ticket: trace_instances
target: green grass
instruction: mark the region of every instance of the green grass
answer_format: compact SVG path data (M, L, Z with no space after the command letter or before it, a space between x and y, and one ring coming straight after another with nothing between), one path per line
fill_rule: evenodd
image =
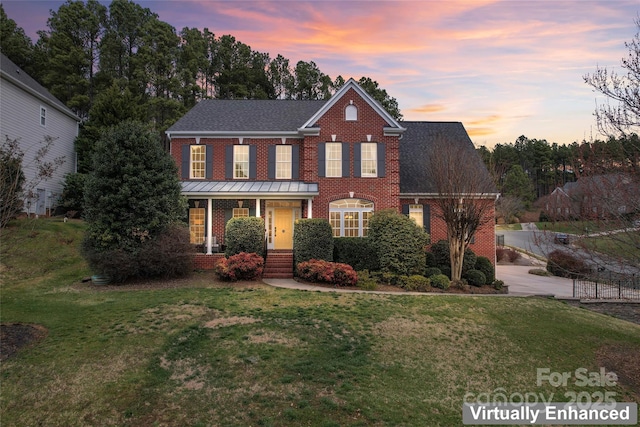
M516 223L512 224L504 224L496 225L496 231L518 231L522 230L522 225L519 223Z
M232 286L216 283L207 273L194 277L194 286L139 290L100 290L77 282L90 273L76 252L83 232L83 224L40 220L14 250L2 249L1 322L39 323L48 329L47 338L0 365L0 408L3 426L167 425L280 426L371 426L461 426L461 407L465 393L494 393L499 387L510 393L543 393L561 401L566 391L603 391L598 388L536 386L536 367L562 372L584 367L596 372L602 364L596 355L610 347L623 348L636 355L640 352L640 326L545 299L438 296L397 296L308 292L277 289L264 285ZM632 401L629 389L620 385L606 389L618 393L618 401Z
M615 221L557 221L555 222L537 222L536 225L539 230L545 230L553 232L558 232L579 235L615 230L625 226Z

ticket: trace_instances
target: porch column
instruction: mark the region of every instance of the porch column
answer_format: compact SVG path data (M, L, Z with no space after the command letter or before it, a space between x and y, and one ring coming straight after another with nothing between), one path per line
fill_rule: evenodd
M307 218L313 218L313 213L312 215L313 208L312 210L313 206L312 198L309 198L308 201L308 209Z
M261 199L257 198L256 199L256 208L255 212L256 212L255 216L258 217L262 216L261 215L261 209L260 205L261 203Z
M207 230L206 235L207 243L207 254L210 255L212 254L212 230L213 226L212 221L212 198L207 198Z

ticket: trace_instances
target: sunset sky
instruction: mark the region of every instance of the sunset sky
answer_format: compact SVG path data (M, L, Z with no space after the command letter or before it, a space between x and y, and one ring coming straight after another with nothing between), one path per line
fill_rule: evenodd
M634 20L639 18L640 4L637 0L571 1L473 0L463 1L242 1L136 1L179 30L185 27L209 28L216 36L228 34L273 58L280 53L294 65L298 60L313 61L332 78L369 76L398 101L405 120L438 121L462 121L476 146L513 142L521 135L563 144L599 137L593 117L597 96L583 80L585 74L594 72L598 65L621 72L621 59L629 54L625 44L638 32ZM45 30L50 9L57 10L62 1L2 1L6 13L36 42L36 31Z

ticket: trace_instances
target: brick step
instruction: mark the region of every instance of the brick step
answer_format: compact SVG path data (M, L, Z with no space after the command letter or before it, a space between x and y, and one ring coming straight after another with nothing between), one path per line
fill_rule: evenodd
M263 278L293 278L293 255L291 251L269 251L266 260L263 272Z

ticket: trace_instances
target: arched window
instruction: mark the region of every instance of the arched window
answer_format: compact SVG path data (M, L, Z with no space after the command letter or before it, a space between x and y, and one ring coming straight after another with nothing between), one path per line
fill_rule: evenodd
M365 237L368 233L369 225L369 221L374 209L374 203L370 201L361 199L355 199L343 199L330 202L329 207L329 215L334 237Z
M348 121L357 121L358 119L358 110L356 106L352 104L348 105L345 109L345 120Z

